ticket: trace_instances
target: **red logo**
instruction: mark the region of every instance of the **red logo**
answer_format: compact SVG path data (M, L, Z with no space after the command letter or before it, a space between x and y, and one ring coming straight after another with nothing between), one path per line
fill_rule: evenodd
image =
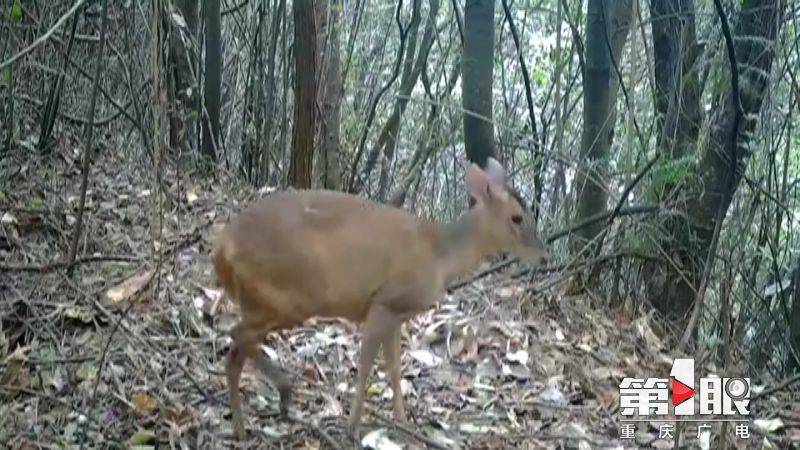
M673 378L672 383L672 402L675 406L679 405L695 395L695 391L693 388L688 386L675 378Z

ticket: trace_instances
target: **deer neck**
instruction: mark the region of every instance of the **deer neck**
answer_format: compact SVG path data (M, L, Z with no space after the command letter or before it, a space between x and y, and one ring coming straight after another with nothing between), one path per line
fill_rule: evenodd
M482 259L491 253L488 245L484 242L482 230L484 225L477 211L473 208L451 223L440 226L435 245L437 261L444 278L446 284L476 268Z

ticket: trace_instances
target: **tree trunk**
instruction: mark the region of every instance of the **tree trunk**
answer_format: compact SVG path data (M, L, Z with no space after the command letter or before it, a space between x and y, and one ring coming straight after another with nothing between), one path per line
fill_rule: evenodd
M699 52L695 30L695 11L694 0L651 0L651 23L653 39L657 122L659 127L659 149L664 157L673 159L692 154L697 143L701 120L699 101L700 92L697 69L695 65Z
M800 373L800 258L798 258L792 274L791 297L792 304L791 315L789 319L790 337L790 349L787 353L789 373Z
M258 182L269 182L270 174L270 151L275 151L272 145L273 139L273 130L275 129L274 108L277 86L275 82L275 68L278 65L275 60L278 44L278 37L282 35L282 31L286 5L286 0L277 0L277 9L274 11L272 24L270 28L270 39L267 52L267 71L264 89L266 90L265 113L262 136L260 144L260 173L258 178ZM278 156L282 155L283 146L279 146Z
M220 5L220 0L208 0L203 5L206 34L205 48L206 54L205 69L204 102L205 114L201 115L203 139L202 153L204 157L212 161L216 161L217 151L220 146L220 121L222 54Z
M671 265L663 265L661 275L648 277L648 292L655 306L670 319L683 325L692 306L705 269L705 264L712 241L719 211L724 213L718 217L723 220L744 172L749 152L748 141L756 125L762 102L767 89L774 54L774 43L785 5L784 0L757 0L746 2L739 15L733 37L739 75L739 87L742 118L738 129L734 129L737 114L729 83L719 83L720 92L713 97L721 99L709 131L708 142L690 178L688 197L678 217L685 217L685 221L677 220L668 223L668 232L660 246L670 249L678 265L684 269L684 274L677 273ZM732 173L729 161L734 161L736 170Z
M384 156L381 167L378 197L381 202L385 201L389 186L389 169L393 161L403 115L408 103L411 94L422 72L426 67L430 50L433 44L433 36L436 24L436 19L440 4L439 0L430 0L430 8L418 54L414 59L413 45L409 45L409 49L397 100L392 115L385 126L377 147L382 147Z
M330 14L322 8L321 14L324 25L327 45L322 56L324 63L324 86L321 94L322 118L320 125L321 147L317 165L321 186L327 189L338 190L341 186L341 175L340 158L341 146L340 137L341 101L343 94L343 84L340 66L340 36L339 32L340 12L342 5L340 0L333 0L329 6Z
M465 148L468 159L484 168L488 158L495 155L492 103L494 34L494 0L467 0L464 12L464 46L462 64L462 87L464 135Z
M60 105L64 81L68 69L68 65L74 46L75 37L80 14L76 14L71 20L71 29L67 46L62 65L61 70L55 77L54 83L51 85L45 105L43 109L38 144L38 150L43 153L49 153L51 146L51 135L57 118Z
M600 0L589 0L586 21L583 127L580 156L574 187L576 206L575 221L580 222L590 217L604 213L607 206L607 175L608 154L611 146L616 118L616 100L619 82L614 63L619 67L621 52L628 35L633 8L631 0L627 0L611 3ZM574 254L581 254L603 230L605 222L600 221L579 230L572 237L571 248Z
M191 124L187 119L187 111L192 103L187 91L196 81L192 73L192 69L195 65L196 55L190 40L196 36L198 15L198 0L179 0L177 5L186 24L186 30L181 30L173 23L171 24L170 39L170 50L167 62L170 68L168 93L169 97L169 146L172 151L184 145ZM165 22L170 23L168 18L169 10L165 9Z
M293 5L294 33L294 57L295 63L294 86L295 105L291 160L288 177L288 183L295 188L311 188L316 110L315 106L316 92L315 76L316 72L316 32L313 0L294 0Z

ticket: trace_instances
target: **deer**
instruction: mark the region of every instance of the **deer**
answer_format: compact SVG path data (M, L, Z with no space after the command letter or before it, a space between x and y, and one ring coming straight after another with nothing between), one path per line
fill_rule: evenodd
M407 423L401 388L401 325L411 317L435 307L449 284L478 267L485 259L510 252L533 268L548 264L549 254L537 231L537 223L517 193L506 185L506 170L493 158L489 158L485 170L474 163L466 164L466 185L470 198L470 208L454 221L446 224L421 219L404 209L367 200L356 195L328 190L298 190L274 192L246 207L217 234L212 255L213 267L220 285L238 307L240 320L231 331L232 344L226 356L225 366L232 425L237 439L245 440L239 383L244 364L251 359L278 390L280 416L286 420L291 400L292 382L288 374L260 350L260 344L269 333L290 329L311 318L342 318L361 326L361 337L357 376L348 422L351 432L358 434L367 385L378 351L382 348L392 394L393 418L399 422Z

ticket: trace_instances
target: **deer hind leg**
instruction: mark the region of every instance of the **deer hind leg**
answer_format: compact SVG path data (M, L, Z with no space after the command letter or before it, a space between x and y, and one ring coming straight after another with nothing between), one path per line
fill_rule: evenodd
M239 391L239 384L243 368L246 361L251 353L247 347L251 345L243 338L244 332L244 328L241 323L232 330L233 343L227 355L226 364L226 372L230 406L234 431L239 440L245 440L245 430L242 418L241 405L241 395Z
M281 369L261 352L259 347L264 338L268 333L285 327L277 323L258 324L258 325L241 322L232 330L233 345L228 354L226 365L226 371L232 420L235 433L240 440L244 440L246 435L242 416L241 397L239 386L242 371L245 363L248 359L252 359L279 391L280 397L280 408L282 416L286 417L291 395L291 381Z
M266 377L270 380L278 391L280 400L280 414L283 419L288 419L288 408L291 403L292 391L292 381L283 369L277 365L261 352L260 351L255 360L261 370L265 373Z

